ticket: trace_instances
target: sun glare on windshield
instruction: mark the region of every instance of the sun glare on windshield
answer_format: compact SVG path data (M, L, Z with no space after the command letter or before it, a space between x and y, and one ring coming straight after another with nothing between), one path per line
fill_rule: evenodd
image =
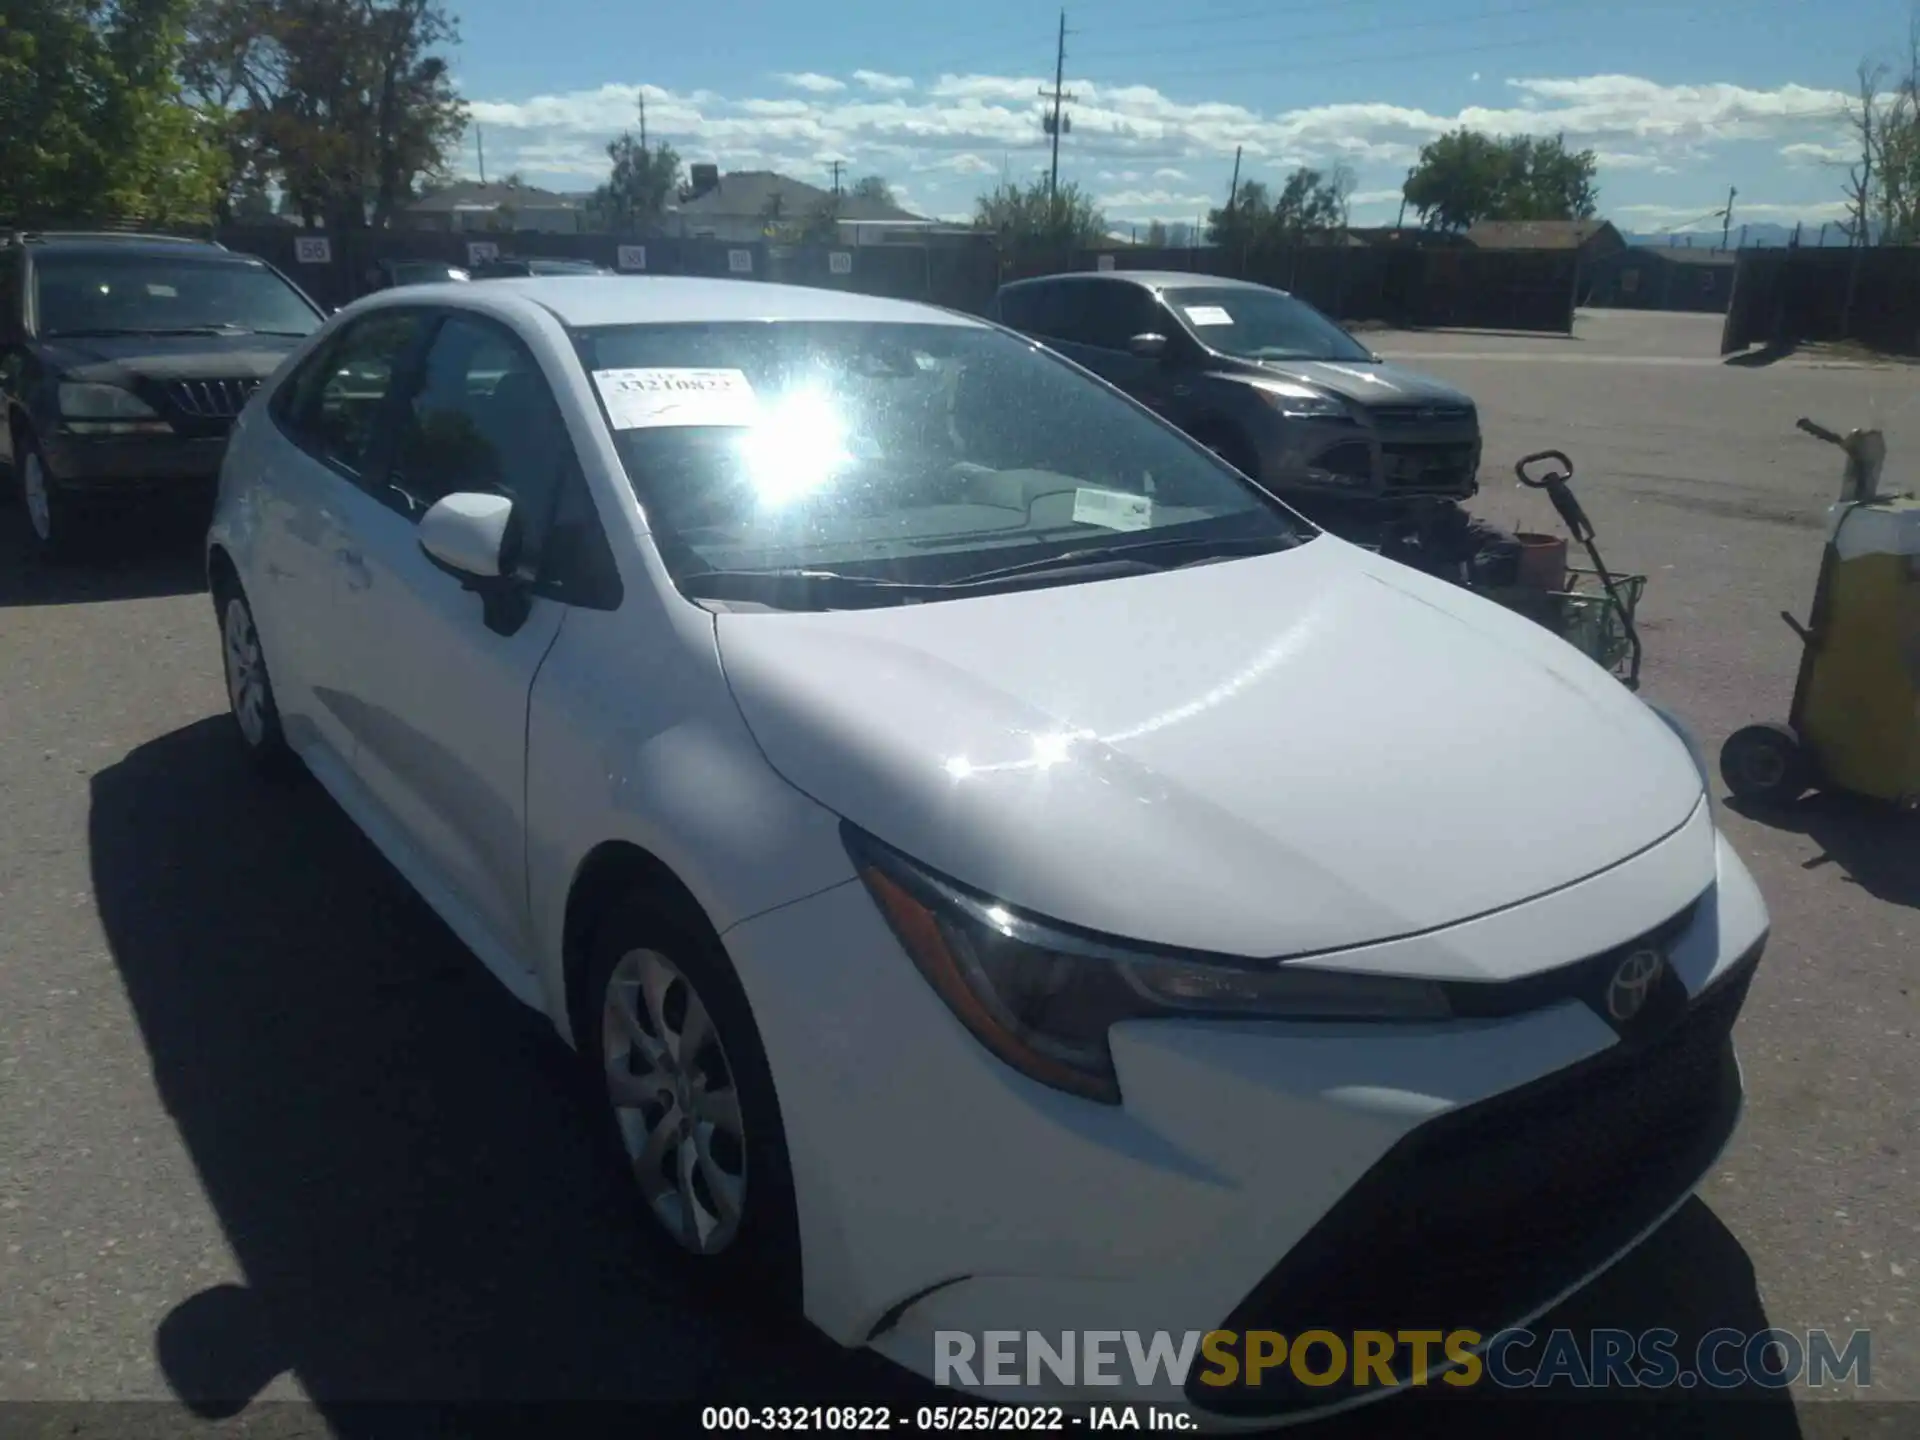
M851 459L841 414L831 395L820 389L809 387L789 391L764 407L755 425L741 438L747 472L759 501L765 506L782 506L810 495L830 483L841 467Z

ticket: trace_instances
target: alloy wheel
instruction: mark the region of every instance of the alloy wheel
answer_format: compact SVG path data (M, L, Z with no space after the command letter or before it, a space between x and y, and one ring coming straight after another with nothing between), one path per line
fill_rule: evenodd
M622 956L610 977L603 1002L602 1048L608 1097L640 1191L654 1217L684 1249L710 1256L728 1248L738 1236L746 1198L746 1135L735 1075L708 1009L687 976L662 953L639 948Z
M36 536L43 544L51 541L53 537L52 506L43 463L38 454L29 449L23 460L21 481L25 505L31 526Z
M267 738L266 681L259 640L247 605L237 597L227 601L223 619L223 653L230 706L248 746L259 747Z

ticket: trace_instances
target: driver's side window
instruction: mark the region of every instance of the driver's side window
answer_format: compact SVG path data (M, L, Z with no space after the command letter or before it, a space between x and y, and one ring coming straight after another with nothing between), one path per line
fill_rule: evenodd
M476 317L455 314L443 322L427 350L416 391L403 406L385 498L415 520L442 497L458 491L507 495L529 521L545 516L570 441L552 391L529 350L503 328Z

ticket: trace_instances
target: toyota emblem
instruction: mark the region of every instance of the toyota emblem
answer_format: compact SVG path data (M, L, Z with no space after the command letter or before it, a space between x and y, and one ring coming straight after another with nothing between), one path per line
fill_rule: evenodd
M1618 1023L1629 1023L1645 1006L1665 967L1665 958L1659 950L1644 948L1631 952L1616 969L1607 987L1606 1004L1609 1015Z

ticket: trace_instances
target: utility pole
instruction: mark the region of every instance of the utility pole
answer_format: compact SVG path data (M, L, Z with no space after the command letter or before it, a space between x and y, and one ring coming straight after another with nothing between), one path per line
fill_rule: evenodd
M1056 54L1056 75L1053 89L1039 91L1040 97L1052 101L1051 113L1043 122L1043 128L1051 138L1051 164L1049 178L1049 221L1058 220L1057 200L1060 138L1063 132L1071 129L1070 118L1063 115L1062 105L1077 98L1064 91L1064 44L1067 32L1064 7L1060 13Z
M475 126L475 136L479 176L479 181L483 186L486 182L483 139L480 127Z
M1826 235L1831 222L1822 222L1818 244L1820 248L1826 248Z
M1737 193L1737 188L1730 186L1728 203L1723 215L1723 229L1722 252L1727 249L1734 203Z
M1237 203L1238 186L1240 174L1243 147L1236 145L1236 153L1227 208L1230 216L1234 210Z
M647 152L646 106L644 92L638 96L639 141L642 151Z
M841 176L843 168L843 162L837 159L831 162L832 192L837 198L841 192Z

